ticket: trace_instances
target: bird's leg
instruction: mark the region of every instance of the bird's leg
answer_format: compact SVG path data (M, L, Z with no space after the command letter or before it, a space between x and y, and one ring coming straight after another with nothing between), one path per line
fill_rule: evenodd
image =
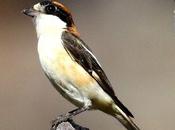
M78 108L71 111L63 115L58 116L55 120L52 121L52 126L51 130L52 130L56 129L58 125L62 122L64 122L70 119L70 120L75 116L79 114L88 110L89 110L89 107L83 106L85 107Z
M70 118L74 118L72 117L75 116L79 114L88 110L89 110L89 107L84 107L86 106L79 108L73 110L67 113L69 113L70 114Z

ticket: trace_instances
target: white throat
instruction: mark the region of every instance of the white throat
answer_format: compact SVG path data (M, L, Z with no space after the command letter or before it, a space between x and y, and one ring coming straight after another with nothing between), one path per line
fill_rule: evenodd
M40 14L36 17L35 22L36 26L36 30L38 38L42 35L47 36L52 36L50 35L54 36L53 35L61 36L62 32L66 29L66 23L59 18L59 17L51 15L44 14Z

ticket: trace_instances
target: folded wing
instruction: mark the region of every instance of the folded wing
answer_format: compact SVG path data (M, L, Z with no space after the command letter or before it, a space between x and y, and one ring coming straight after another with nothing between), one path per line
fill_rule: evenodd
M101 66L92 52L89 48L83 41L73 34L66 31L62 34L63 45L66 50L72 59L82 66L98 83L105 92L113 99L117 106L121 108L124 113L125 111L125 114L131 117L133 117L133 116L129 110L123 105L115 95L114 91L111 84L108 79L106 75L101 67Z

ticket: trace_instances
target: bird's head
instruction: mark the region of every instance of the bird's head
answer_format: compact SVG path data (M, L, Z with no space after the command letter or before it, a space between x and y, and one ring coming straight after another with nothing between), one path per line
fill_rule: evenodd
M42 28L43 29L49 27L51 29L55 28L56 29L66 29L77 35L78 35L78 33L72 17L71 13L68 8L67 8L62 4L60 3L56 0L45 0L36 4L32 7L27 9L24 9L23 12L24 14L33 18L36 24L37 27L38 25L38 28Z

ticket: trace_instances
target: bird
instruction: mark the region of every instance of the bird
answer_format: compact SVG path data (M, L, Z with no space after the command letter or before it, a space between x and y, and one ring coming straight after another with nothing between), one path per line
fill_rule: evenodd
M112 116L118 120L127 130L140 130L138 126L134 122L132 118L134 118L133 114L126 108L118 98L115 93L109 80L103 70L101 65L95 56L92 51L84 41L80 38L80 34L75 24L70 10L57 0L44 0L34 5L30 8L24 9L23 12L25 15L29 16L33 19L36 30L38 41L38 50L39 58L43 71L54 87L61 95L77 107L76 109L69 112L63 116L66 119L77 115L88 110L99 110L107 114ZM55 125L57 123L52 123Z

